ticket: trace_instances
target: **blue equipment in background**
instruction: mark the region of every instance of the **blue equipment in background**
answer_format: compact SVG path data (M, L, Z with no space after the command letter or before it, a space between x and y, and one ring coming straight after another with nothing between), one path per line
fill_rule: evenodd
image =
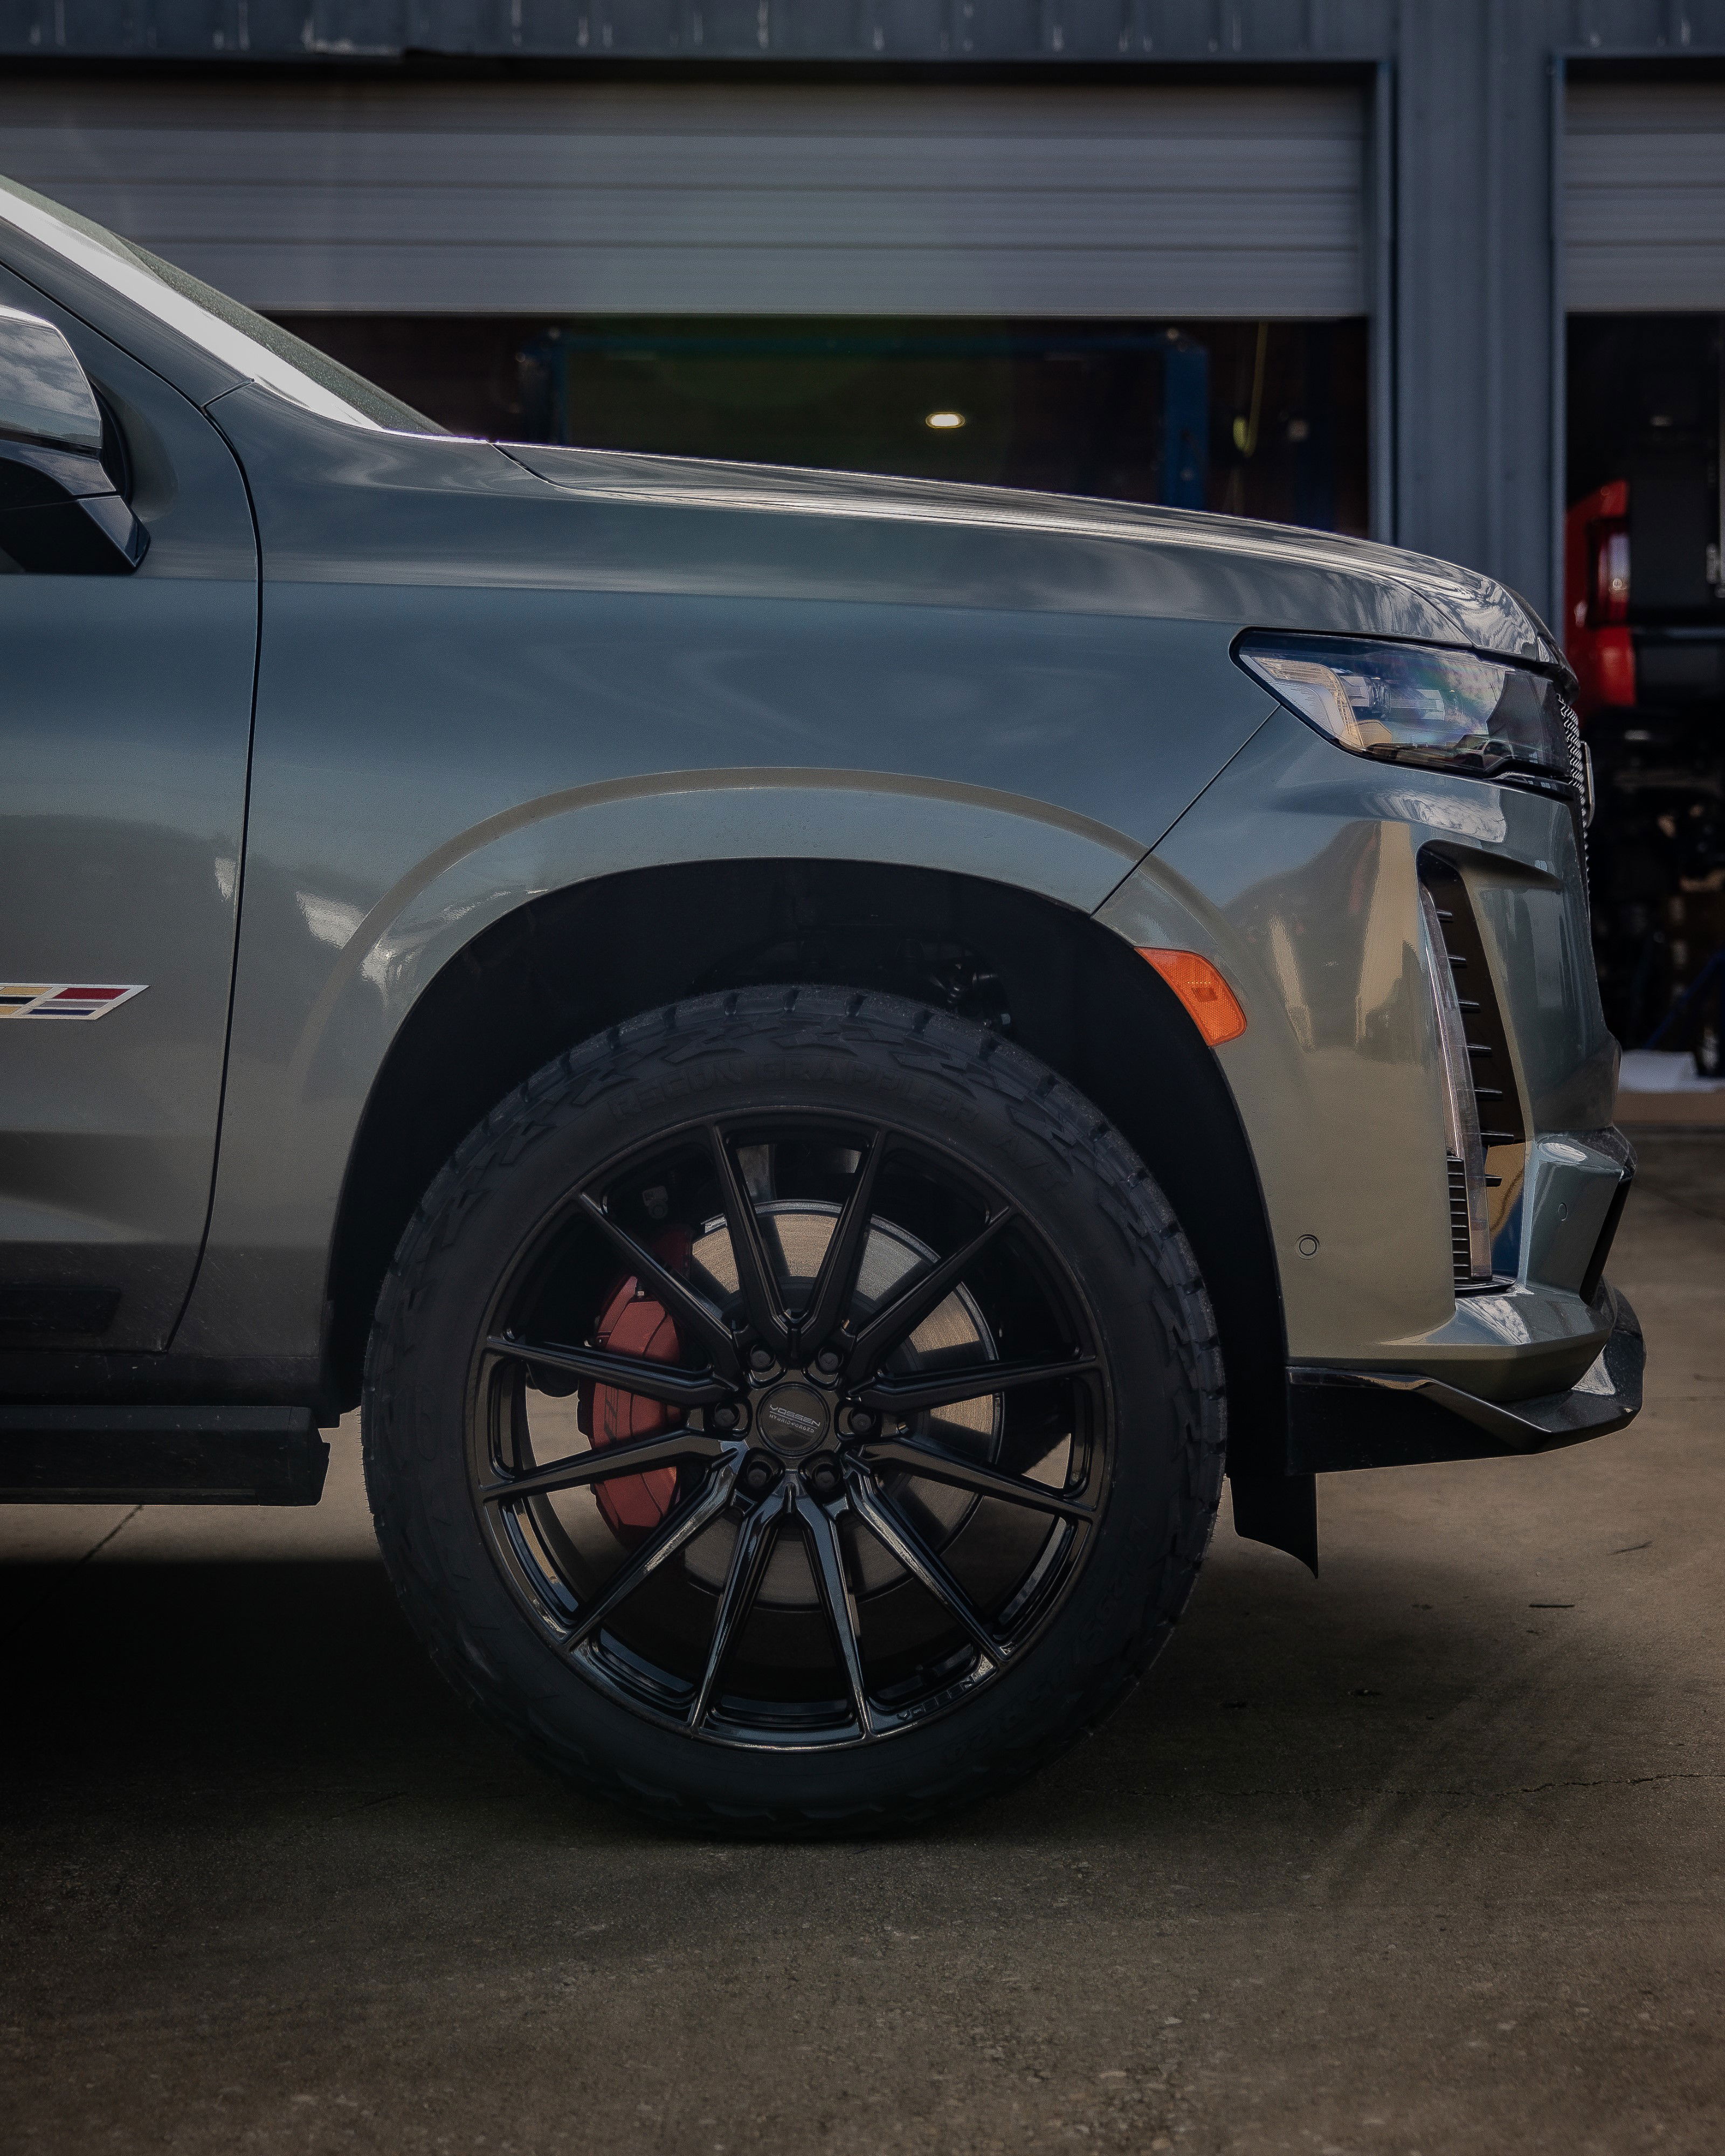
M1204 346L1169 331L1163 360L1162 490L1160 498L1163 506L1201 510L1208 507L1209 353Z

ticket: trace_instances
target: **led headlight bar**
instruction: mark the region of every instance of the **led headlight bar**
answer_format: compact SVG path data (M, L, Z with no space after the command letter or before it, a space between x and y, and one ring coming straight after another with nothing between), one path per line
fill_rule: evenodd
M1296 715L1346 750L1366 757L1487 778L1523 773L1568 785L1574 775L1571 726L1558 681L1528 669L1464 649L1359 638L1252 632L1240 637L1233 649L1237 663Z

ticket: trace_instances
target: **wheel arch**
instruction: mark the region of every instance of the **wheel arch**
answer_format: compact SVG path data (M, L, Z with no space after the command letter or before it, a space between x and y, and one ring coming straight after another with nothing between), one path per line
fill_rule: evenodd
M1120 937L1076 908L1021 887L950 871L855 861L754 859L676 864L619 872L528 900L482 931L431 978L401 1024L371 1087L347 1164L331 1250L329 1379L336 1404L357 1401L372 1315L391 1255L423 1192L465 1133L532 1071L582 1040L645 1010L697 994L778 981L815 982L906 995L996 1026L1079 1088L1132 1144L1170 1199L1194 1247L1217 1312L1230 1386L1231 1470L1279 1476L1284 1458L1286 1353L1274 1252L1250 1147L1219 1065L1165 983Z

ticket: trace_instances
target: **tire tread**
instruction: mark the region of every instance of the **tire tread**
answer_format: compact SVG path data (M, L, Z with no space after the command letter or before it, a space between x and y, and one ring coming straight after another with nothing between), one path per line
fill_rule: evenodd
M573 1784L682 1830L783 1836L832 1836L911 1825L1022 1780L1097 1727L1147 1669L1182 1614L1209 1543L1219 1505L1225 1448L1224 1377L1214 1317L1192 1250L1166 1199L1129 1145L1066 1081L1000 1036L927 1006L839 988L741 990L670 1005L611 1029L542 1065L474 1127L429 1187L401 1238L381 1291L366 1357L364 1448L368 1494L403 1611L456 1694ZM1087 1183L1128 1264L1142 1266L1173 1302L1173 1322L1163 1327L1181 1438L1178 1507L1168 1546L1143 1568L1154 1587L1137 1611L1111 1611L1060 1716L1023 1747L963 1764L894 1804L889 1819L877 1804L745 1806L701 1804L606 1763L502 1683L465 1614L455 1615L414 1547L398 1477L425 1449L397 1422L400 1369L415 1352L418 1318L432 1270L458 1258L465 1230L490 1177L529 1158L562 1113L589 1108L618 1087L675 1089L678 1069L691 1058L764 1047L785 1054L882 1052L965 1096L997 1099L1063 1176Z

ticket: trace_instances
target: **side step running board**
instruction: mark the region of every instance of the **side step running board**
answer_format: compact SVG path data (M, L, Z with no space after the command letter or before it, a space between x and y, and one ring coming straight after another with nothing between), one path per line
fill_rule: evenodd
M69 1406L46 1404L0 1405L0 1502L37 1502L316 1504L322 1493L329 1452L309 1408L273 1406Z

